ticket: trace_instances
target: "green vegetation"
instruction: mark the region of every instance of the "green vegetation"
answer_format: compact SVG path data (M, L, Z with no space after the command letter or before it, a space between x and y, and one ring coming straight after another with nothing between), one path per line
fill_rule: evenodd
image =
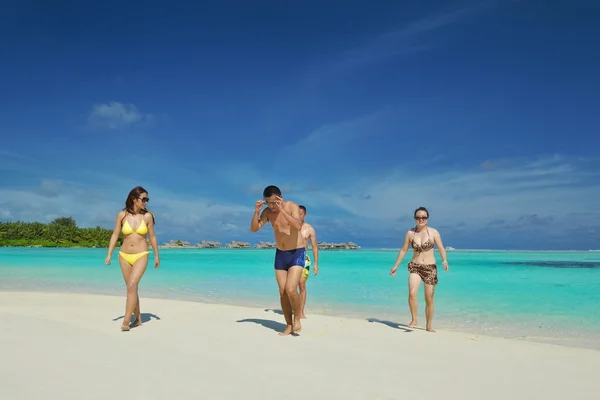
M54 247L108 247L112 231L101 227L89 228L79 228L73 218L69 217L62 217L54 220L50 223L45 224L38 222L0 222L0 246L19 246ZM117 248L122 243L120 238L117 243Z

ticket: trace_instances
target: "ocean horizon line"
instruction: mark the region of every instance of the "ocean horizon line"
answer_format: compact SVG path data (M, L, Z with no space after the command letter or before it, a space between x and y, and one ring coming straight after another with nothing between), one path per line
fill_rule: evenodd
M600 252L600 250L592 249L583 250L579 249L479 249L475 248L467 249L454 249L444 249L449 253L487 252L502 252L525 253L546 253L550 252L555 253L589 253ZM241 251L245 250L260 251L275 250L275 247L271 248L239 247L240 248L230 247L209 247L187 246L166 246L160 245L157 247L161 250L202 250L210 251L227 250L234 250ZM32 245L24 246L0 245L0 248L31 249L62 249L60 250L71 249L77 250L86 249L108 249L108 246L95 246L91 247L83 246L50 246ZM360 246L360 248L319 248L320 251L346 251L351 252L370 251L383 251L398 252L401 248L377 247ZM310 246L308 250L313 250ZM115 249L120 248L118 245ZM150 246L149 250L153 250Z

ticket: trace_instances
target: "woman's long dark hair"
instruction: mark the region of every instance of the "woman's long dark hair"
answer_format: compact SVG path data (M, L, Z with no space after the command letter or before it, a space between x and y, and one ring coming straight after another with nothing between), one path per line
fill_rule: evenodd
M141 193L148 193L143 187L137 186L132 189L129 193L126 199L125 206L124 210L133 215L134 215L134 200L140 197ZM139 211L143 215L150 211L143 209ZM150 212L152 216L154 222L155 222L154 215Z

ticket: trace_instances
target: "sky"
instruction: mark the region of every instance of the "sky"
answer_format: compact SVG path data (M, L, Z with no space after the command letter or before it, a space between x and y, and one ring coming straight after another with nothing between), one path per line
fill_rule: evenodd
M0 16L0 221L46 221L71 215L81 227L100 226L111 229L129 191L139 184L148 190L159 243L175 239L261 242L274 239L270 225L254 235L249 229L255 203L267 185L278 185L285 199L307 206L307 221L315 227L318 241L340 242L353 241L363 247L400 248L416 207L425 206L430 210L429 224L440 232L444 245L462 249L600 249L600 111L600 7L595 1L488 0L372 1L240 1L56 1L8 0Z

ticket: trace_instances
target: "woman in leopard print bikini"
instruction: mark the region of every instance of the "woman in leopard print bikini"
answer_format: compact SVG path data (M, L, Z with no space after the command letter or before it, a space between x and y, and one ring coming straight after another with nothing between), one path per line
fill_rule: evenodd
M408 263L409 279L409 297L408 301L412 319L408 326L413 327L417 325L417 315L418 303L417 296L420 283L423 282L425 287L426 317L426 330L430 332L436 332L432 328L431 323L434 312L434 297L435 287L438 283L437 268L434 252L434 246L437 246L439 252L442 258L442 264L445 270L448 271L448 264L446 258L446 252L444 248L440 234L436 229L427 226L427 222L429 217L429 211L424 207L419 207L414 213L414 218L417 225L406 233L403 245L399 252L395 263L390 272L390 275L395 276L397 270L410 245L413 249L413 259Z

